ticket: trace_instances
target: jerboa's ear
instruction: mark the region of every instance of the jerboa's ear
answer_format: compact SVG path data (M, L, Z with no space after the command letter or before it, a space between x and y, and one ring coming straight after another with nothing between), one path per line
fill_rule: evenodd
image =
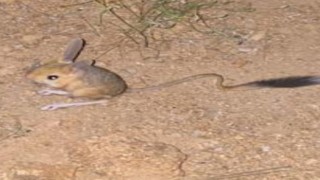
M77 58L84 47L85 45L85 40L81 38L75 38L70 41L63 55L63 61L67 63L73 63Z

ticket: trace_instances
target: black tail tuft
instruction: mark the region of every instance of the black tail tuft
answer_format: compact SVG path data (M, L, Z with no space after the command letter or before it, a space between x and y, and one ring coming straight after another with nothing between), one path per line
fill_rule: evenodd
M281 88L296 88L305 86L309 86L316 85L320 84L320 76L291 76L293 77L278 78L265 80L257 81L248 84L250 84L254 86L264 87Z

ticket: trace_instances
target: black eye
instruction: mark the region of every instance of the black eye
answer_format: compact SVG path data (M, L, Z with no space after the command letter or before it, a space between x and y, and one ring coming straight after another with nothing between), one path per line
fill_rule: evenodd
M51 75L47 76L47 79L51 80L55 80L59 78L59 76L55 75Z

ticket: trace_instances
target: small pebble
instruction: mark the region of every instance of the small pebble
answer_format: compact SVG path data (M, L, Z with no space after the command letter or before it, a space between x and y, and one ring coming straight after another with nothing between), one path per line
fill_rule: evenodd
M262 152L269 152L271 149L271 147L269 146L262 146L261 148Z
M312 165L317 163L320 162L316 159L308 159L305 163L308 165Z
M266 34L266 31L260 31L258 32L253 35L252 35L250 39L256 41L258 41L265 38Z
M26 35L22 37L22 41L28 44L34 44L39 42L43 37L42 35Z

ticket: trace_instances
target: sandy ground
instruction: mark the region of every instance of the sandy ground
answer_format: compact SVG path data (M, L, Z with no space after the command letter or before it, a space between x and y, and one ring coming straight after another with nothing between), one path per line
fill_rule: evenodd
M0 56L0 179L7 180L92 180L145 179L160 180L175 179L198 180L225 179L263 180L290 179L320 179L320 121L319 85L293 89L262 89L250 91L221 92L214 87L214 80L204 79L157 91L129 94L110 100L109 104L49 111L40 111L41 106L56 102L80 101L57 96L43 97L36 93L38 87L26 80L24 74L27 68L36 61L48 61L60 59L68 41L75 37L81 37L87 40L87 45L79 59L90 60L110 50L97 60L97 64L114 71L121 75L131 87L142 87L168 81L195 74L214 72L224 75L228 84L236 84L262 79L298 75L319 75L320 59L320 4L318 0L277 0L259 1L253 0L233 1L207 12L207 16L212 18L211 25L233 37L227 37L217 34L201 34L182 23L171 29L153 29L153 38L148 49L127 38L119 43L125 36L116 27L107 23L117 21L109 15L104 15L103 24L99 24L99 14L102 9L96 2L62 9L61 5L71 4L77 1L0 0L0 37L1 41ZM136 35L137 42L142 42L141 37ZM249 7L254 10L242 10Z

